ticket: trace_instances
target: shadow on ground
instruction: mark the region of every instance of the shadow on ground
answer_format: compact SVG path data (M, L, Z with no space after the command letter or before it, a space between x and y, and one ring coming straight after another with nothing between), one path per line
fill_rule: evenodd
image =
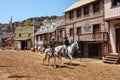
M31 76L24 76L14 75L10 75L12 76L8 76L8 78L26 78Z
M11 67L13 66L0 66L0 68Z

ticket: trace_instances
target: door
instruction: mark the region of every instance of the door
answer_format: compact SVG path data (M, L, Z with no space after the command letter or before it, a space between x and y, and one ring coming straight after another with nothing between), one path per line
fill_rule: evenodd
M88 54L89 52L89 57L98 57L98 44L96 43L92 44L89 44L88 48L89 46L88 50L89 48L89 50Z
M120 29L116 29L116 44L117 52L120 52Z
M27 50L27 41L22 41L21 44L21 49L23 50Z

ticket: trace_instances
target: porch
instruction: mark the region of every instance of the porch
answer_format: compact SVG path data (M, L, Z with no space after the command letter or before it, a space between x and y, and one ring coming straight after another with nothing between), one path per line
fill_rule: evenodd
M108 33L106 32L99 32L97 33L93 33L85 34L81 34L78 36L78 40L81 53L80 52L81 57L98 58L101 59L103 58L101 57L109 53L109 48L108 39L109 41Z

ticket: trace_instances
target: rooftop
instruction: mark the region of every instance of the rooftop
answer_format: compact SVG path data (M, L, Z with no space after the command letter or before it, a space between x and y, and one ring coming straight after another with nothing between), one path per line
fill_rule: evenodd
M81 0L79 1L74 3L63 12L67 12L79 7L80 7L89 3L96 1L97 0Z

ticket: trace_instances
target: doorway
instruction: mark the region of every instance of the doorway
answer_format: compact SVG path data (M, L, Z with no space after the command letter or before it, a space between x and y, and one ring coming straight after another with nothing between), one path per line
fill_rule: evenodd
M88 45L88 49L89 57L98 57L98 44L96 43L92 44L90 44Z
M21 44L21 50L27 50L27 41L22 41Z
M116 49L119 54L120 50L120 28L118 29L116 29L116 48L118 49Z

